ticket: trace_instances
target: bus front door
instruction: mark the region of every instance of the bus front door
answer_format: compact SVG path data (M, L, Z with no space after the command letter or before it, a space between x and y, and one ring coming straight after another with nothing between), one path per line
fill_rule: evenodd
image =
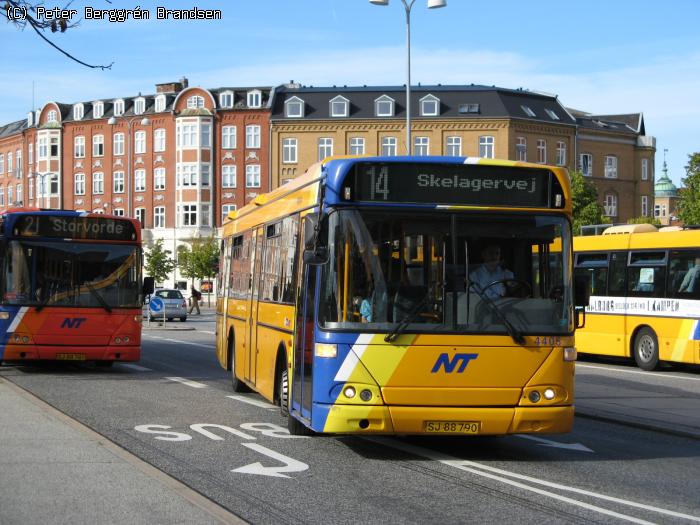
M300 291L301 296L297 303L297 332L296 336L292 385L291 394L290 411L307 420L311 420L314 336L315 316L315 295L317 266L304 266Z
M256 377L258 346L257 330L258 314L258 305L260 286L260 280L264 234L264 227L258 227L254 232L251 242L252 251L251 256L253 267L250 300L248 310L248 326L247 343L244 353L244 367L245 379L251 383L256 385Z

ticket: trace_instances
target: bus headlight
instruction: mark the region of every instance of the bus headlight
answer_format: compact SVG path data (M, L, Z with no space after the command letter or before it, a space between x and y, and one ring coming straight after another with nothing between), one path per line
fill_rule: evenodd
M351 386L347 386L343 391L343 393L347 398L351 399L355 397L356 393L355 388Z
M576 361L577 357L577 349L574 347L566 347L564 348L563 357L564 361L569 361L567 362Z
M315 343L314 351L316 357L330 358L335 358L337 355L337 344L321 343Z
M553 398L557 395L554 389L550 388L546 388L543 394L545 399L550 400L555 399Z

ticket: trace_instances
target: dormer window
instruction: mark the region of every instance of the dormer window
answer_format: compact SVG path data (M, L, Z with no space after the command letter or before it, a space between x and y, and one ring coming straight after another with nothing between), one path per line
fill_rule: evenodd
M195 109L204 108L204 98L201 96L192 96L187 99L187 108L190 109Z
M458 109L459 114L480 114L480 105L477 103L466 103L464 104L459 104Z
M430 94L420 99L420 116L439 116L440 100L436 97Z
M154 111L157 112L161 112L165 111L166 103L166 99L165 95L161 94L155 98L155 106Z
M330 113L331 117L349 117L349 99L339 95L330 100Z
M289 118L301 118L304 116L304 112L305 104L303 100L295 96L285 101L285 116Z
M560 120L559 116L552 110L548 108L545 108L545 111L549 117L553 120Z
M394 116L394 105L395 101L390 97L386 95L383 95L375 100L375 116L380 117L390 117Z
M145 103L145 98L141 97L134 100L134 114L138 115L144 113L146 104Z
M76 120L81 120L84 116L84 105L81 103L73 105L73 119Z
M34 114L31 110L27 115L27 126L29 127L33 126L34 116Z
M262 105L262 94L260 90L252 90L247 93L247 106L250 108L260 108Z
M93 118L97 119L98 118L102 118L104 114L104 106L103 102L99 101L93 103Z
M47 119L48 122L57 122L57 112L54 110L52 110L48 112Z
M536 115L534 111L528 106L524 105L521 105L521 108L526 115L533 118L537 116Z
M124 114L125 108L125 104L123 99L119 99L114 101L114 115L116 116L120 116Z
M221 108L233 108L234 95L232 91L224 91L219 96L219 104Z

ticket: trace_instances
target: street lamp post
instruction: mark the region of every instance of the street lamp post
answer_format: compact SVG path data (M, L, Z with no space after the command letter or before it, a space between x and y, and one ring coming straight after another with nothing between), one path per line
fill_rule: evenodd
M410 25L410 18L411 10L416 0L400 0L405 8L406 20L406 36L407 58L407 71L406 94L406 148L407 154L411 155L411 104L410 100L411 88L411 48ZM427 0L427 5L428 9L432 9L445 7L447 4L447 0ZM389 0L368 0L372 4L382 6L389 6Z
M120 119L127 123L128 145L127 155L128 161L126 186L127 184L127 216L132 218L132 205L131 184L131 180L133 172L133 161L132 128L133 122L137 120L137 116L129 118L122 116L113 116L108 119L107 123L111 126L114 126L118 121ZM147 117L143 117L140 122L140 126L149 126L151 123Z

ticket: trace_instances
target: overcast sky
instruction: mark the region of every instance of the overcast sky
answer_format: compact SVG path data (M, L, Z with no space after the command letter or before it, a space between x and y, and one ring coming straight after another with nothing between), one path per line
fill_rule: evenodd
M51 35L55 42L84 61L94 64L113 64L111 70L88 69L73 62L48 46L30 28L20 33L0 17L0 48L3 52L0 80L0 125L25 118L28 111L51 100L67 103L154 93L156 84L188 77L190 84L204 87L274 85L294 80L306 85L403 85L406 78L405 12L400 0L392 0L388 7L374 6L367 0L264 0L128 2L119 0L72 1L71 6L82 18L84 6L100 9L140 7L149 10L151 20L119 22L84 20L64 34ZM414 84L479 84L536 90L556 94L565 106L597 114L643 112L647 133L657 138L656 172L659 177L666 148L670 176L677 185L685 175L688 154L700 151L700 13L698 0L595 0L573 3L549 0L501 0L497 1L449 0L446 8L427 10L427 0L416 0L411 15L412 47L412 79ZM222 10L222 21L157 21L155 8L186 9L194 7ZM46 8L67 4L46 1Z

